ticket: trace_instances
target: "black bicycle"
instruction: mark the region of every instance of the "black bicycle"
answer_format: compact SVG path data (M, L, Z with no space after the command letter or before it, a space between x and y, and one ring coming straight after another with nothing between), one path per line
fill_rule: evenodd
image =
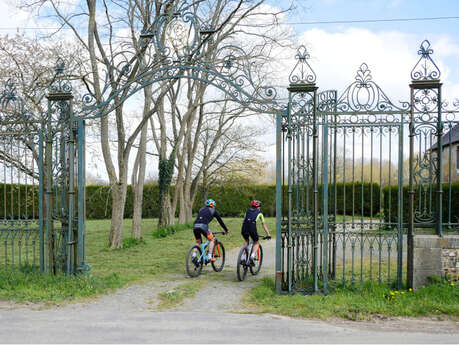
M238 256L237 263L237 276L239 281L243 281L246 277L248 269L252 275L257 275L261 268L263 260L263 251L260 243L256 254L253 260L249 260L253 251L253 241L251 241L248 246L244 245L241 249ZM271 239L271 236L266 236L262 238L262 240ZM248 250L250 246L250 251Z

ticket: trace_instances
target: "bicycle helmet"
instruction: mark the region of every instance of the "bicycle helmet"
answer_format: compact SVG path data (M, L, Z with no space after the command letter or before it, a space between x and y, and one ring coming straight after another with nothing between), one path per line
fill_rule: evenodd
M205 206L206 206L215 208L216 206L216 202L212 199L208 199L207 201L206 199Z
M251 204L252 207L261 207L262 203L260 201L256 200L252 200L250 204Z

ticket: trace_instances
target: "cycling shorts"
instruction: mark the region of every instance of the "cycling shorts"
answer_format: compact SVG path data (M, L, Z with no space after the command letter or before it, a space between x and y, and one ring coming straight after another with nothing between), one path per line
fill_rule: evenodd
M213 239L213 235L210 231L207 224L195 224L193 230L194 235L196 240L202 240L202 237L200 236L204 235L208 240L212 240Z
M249 241L249 237L252 238L253 241L256 242L260 239L259 238L256 228L257 227L244 227L241 232L241 234L246 241Z

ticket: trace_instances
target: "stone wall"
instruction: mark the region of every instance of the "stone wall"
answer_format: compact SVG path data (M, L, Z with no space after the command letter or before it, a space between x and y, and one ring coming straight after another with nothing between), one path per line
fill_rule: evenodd
M435 235L416 235L414 238L414 248L413 252L414 258L414 271L413 288L417 288L428 284L427 278L430 274L442 277L448 276L452 280L458 280L459 276L459 235L447 235L443 237Z
M453 249L447 248L449 249L442 249L442 269L444 273L448 276L450 280L459 280L459 249Z

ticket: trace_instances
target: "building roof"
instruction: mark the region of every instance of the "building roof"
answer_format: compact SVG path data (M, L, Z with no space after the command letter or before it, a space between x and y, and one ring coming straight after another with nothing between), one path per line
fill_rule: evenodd
M451 130L445 133L441 139L441 146L443 147L449 145L450 143L453 144L459 142L459 124L456 124ZM432 144L431 150L433 150L437 148L437 144L436 142L433 146ZM450 134L451 131L451 136Z

